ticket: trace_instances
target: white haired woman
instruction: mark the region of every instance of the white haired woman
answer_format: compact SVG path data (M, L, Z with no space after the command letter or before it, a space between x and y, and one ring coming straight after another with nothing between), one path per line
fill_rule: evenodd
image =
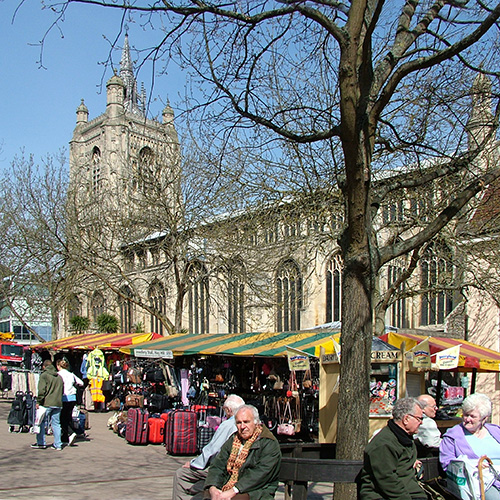
M479 460L480 456L487 455L495 465L500 465L500 426L487 423L492 411L492 407L490 399L485 394L475 393L464 399L462 406L462 423L449 429L443 437L440 447L440 453L439 457L442 467L446 471L450 461L462 455L474 460ZM492 487L486 491L486 500L500 500L500 482L495 481Z

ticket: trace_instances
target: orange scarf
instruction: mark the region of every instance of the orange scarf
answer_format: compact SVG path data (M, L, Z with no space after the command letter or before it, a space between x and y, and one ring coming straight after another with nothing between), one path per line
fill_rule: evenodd
M238 479L239 471L247 459L250 449L252 445L260 435L262 431L262 425L258 425L255 430L252 436L244 443L243 448L241 448L242 442L237 433L235 436L229 458L227 464L227 470L230 475L228 482L222 487L222 491L227 491L234 487Z

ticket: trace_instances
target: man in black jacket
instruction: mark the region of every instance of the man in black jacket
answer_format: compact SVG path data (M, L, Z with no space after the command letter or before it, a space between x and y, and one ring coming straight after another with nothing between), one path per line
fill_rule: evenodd
M360 475L359 492L359 500L426 500L427 496L418 483L416 476L417 452L413 437L423 421L423 413L421 405L415 398L403 398L396 401L392 411L393 418L389 420L388 425L375 435L365 448L363 468Z

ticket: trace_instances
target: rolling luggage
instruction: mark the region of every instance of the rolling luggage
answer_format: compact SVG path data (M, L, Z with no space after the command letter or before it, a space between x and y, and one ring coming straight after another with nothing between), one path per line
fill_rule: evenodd
M148 418L148 442L152 444L160 444L164 443L165 439L165 435L166 421L161 418Z
M126 426L125 437L128 443L138 445L144 445L148 443L148 419L149 415L148 411L140 408L129 408L127 415L127 422Z
M16 426L18 426L18 432L22 432L27 424L26 396L24 392L20 391L16 391L15 398L11 404L11 408L8 417L7 422L10 426L10 432L14 432Z
M199 452L209 443L215 433L215 429L212 428L207 426L199 426L198 429L197 443Z
M176 410L168 413L166 424L165 438L166 452L173 455L195 455L197 452L197 416L196 412L187 410Z

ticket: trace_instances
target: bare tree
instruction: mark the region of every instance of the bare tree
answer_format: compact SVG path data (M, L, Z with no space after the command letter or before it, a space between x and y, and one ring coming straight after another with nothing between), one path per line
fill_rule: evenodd
M219 147L219 168L241 188L241 199L254 201L263 194L282 193L292 186L313 191L335 183L342 191L345 208L346 226L340 241L344 258L342 332L342 358L339 409L338 458L361 458L368 431L368 393L375 279L380 268L391 260L423 247L460 213L471 199L500 174L494 161L481 168L480 156L495 130L497 114L481 126L488 131L468 149L464 141L469 131L470 91L475 74L482 73L494 78L493 95L497 90L499 4L478 2L375 2L355 1L348 4L327 2L257 2L218 3L165 1L157 4L70 0L62 5L63 10L75 3L88 3L123 9L153 26L156 21L166 28L153 55L166 55L193 69L193 83L201 83L193 110L202 113L200 129L211 148ZM459 177L448 196L442 198L442 209L432 219L384 245L374 232L380 207L397 192ZM241 151L254 151L250 169L235 168L234 155ZM383 178L388 169L401 173Z

